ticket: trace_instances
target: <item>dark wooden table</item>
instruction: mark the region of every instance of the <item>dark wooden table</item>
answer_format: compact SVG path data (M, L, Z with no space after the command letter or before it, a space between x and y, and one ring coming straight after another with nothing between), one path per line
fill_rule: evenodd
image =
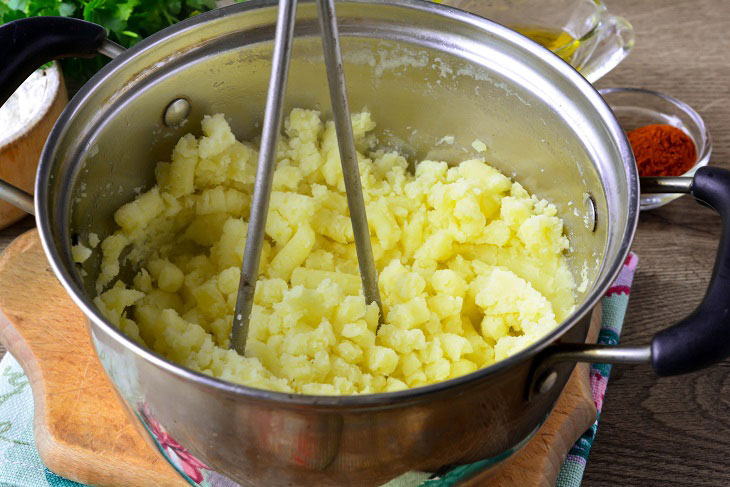
M724 362L704 372L673 378L657 379L648 368L615 367L612 372L596 442L591 453L584 486L677 486L681 485L712 486L730 485L730 365ZM606 0L610 11L626 16L636 28L636 47L629 57L613 72L598 83L599 87L628 86L653 89L673 95L693 106L705 119L713 138L712 164L730 168L730 1L718 0ZM654 333L691 311L701 299L710 275L719 234L719 217L686 197L655 211L642 213L634 248L640 261L621 341L628 344L647 344ZM0 250L16 236L33 226L33 219L27 218L0 233Z
M589 459L584 485L637 485L646 486L701 485L711 486L730 485L730 363L722 363L703 372L680 377L657 379L648 368L613 367L596 441ZM712 165L730 167L730 2L720 0L606 0L609 10L630 19L636 31L636 45L629 57L615 70L598 83L599 87L631 86L656 90L670 94L692 105L705 120L713 140ZM698 205L688 196L657 210L642 213L633 249L641 258L621 339L626 344L647 344L654 333L691 311L701 299L711 272L720 230L720 221L713 211Z

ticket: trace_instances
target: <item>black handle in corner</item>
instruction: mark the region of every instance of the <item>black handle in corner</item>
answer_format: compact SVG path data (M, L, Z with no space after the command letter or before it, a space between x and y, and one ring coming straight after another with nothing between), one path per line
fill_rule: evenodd
M35 69L52 60L65 57L94 57L102 45L106 34L104 28L96 24L77 19L64 17L35 17L13 21L0 26L0 107Z
M673 326L658 333L653 339L651 347L653 367L659 376L668 376L692 372L717 363L730 356L730 171L715 167L701 167L695 174L691 188L691 194L700 202L709 206L718 212L722 221L722 232L713 272L707 291L701 303L694 312Z

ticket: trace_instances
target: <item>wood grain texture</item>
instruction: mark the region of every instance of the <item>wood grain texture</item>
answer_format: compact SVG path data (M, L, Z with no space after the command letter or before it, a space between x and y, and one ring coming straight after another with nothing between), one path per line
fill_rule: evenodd
M730 365L726 362L702 372L685 376L657 379L648 368L613 367L595 443L589 459L583 486L711 486L730 485L730 464L727 453L730 443ZM610 12L625 16L636 29L636 46L627 59L597 85L603 87L632 86L665 92L689 104L699 112L710 130L713 144L712 165L730 168L730 33L728 29L730 2L719 0L605 0ZM700 301L710 277L720 232L720 219L714 212L685 196L660 209L642 213L633 248L640 259L621 340L625 344L646 344L655 333L690 312Z
M35 222L32 216L27 216L16 223L9 227L0 230L0 253L16 238L21 234L34 227L35 226ZM5 353L5 348L0 342L0 360Z
M187 485L155 450L137 432L127 416L104 372L89 339L83 314L72 301L53 274L45 257L37 232L33 230L21 235L0 255L0 339L19 361L29 378L34 398L34 436L37 449L46 466L57 474L81 483L99 486L161 486L170 487Z
M730 461L726 458L730 440L730 365L724 363L705 372L674 378L657 379L647 368L615 367L612 372L596 441L590 456L584 486L707 486L730 485ZM636 48L622 64L598 83L598 87L631 86L658 90L675 96L693 106L702 115L712 134L714 151L710 164L730 168L730 31L730 2L723 0L604 0L610 11L627 17L636 28ZM634 246L640 260L621 341L628 344L647 344L652 335L695 307L701 298L710 276L719 232L719 217L685 197L657 210L642 213ZM28 218L0 233L0 248L32 225L32 219Z

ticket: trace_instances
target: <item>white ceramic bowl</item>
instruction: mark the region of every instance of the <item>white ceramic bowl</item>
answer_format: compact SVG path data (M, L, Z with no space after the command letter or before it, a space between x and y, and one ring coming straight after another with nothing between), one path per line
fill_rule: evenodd
M0 179L3 179L28 192L32 192L40 155L48 135L56 120L67 103L67 94L59 64L55 62L42 72L45 83L40 99L31 115L22 126L0 138ZM0 201L0 229L10 225L23 217L25 213L17 208L5 202Z

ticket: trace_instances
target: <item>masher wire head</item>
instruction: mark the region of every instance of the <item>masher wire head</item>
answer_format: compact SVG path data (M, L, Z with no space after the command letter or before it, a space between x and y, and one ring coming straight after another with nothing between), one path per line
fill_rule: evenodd
M278 12L271 73L263 124L262 137L239 285L229 346L244 356L263 242L273 178L276 147L281 128L283 105L291 53L296 11L296 0L279 0ZM317 0L318 11L327 76L348 204L366 303L376 302L379 308L381 323L383 318L382 305L378 288L377 272L374 262L350 116L334 0Z

